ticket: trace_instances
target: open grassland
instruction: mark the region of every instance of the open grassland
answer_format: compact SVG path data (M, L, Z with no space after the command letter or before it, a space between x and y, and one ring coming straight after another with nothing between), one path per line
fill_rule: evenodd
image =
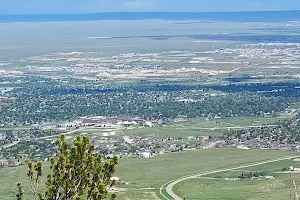
M276 200L289 199L291 194L293 200L300 192L299 188L300 182L300 174L293 172L282 172L282 169L291 166L299 168L300 166L300 162L292 160L285 160L272 163L235 170L208 175L205 177L184 181L174 186L173 190L180 196L186 198L187 200L206 199L217 199L236 200L234 199L247 200L257 199ZM235 178L243 173L244 175L251 172L253 173L258 172L263 172L267 175L275 177L275 179L269 180L261 178L256 179L232 180L224 180L224 178Z
M238 200L278 200L289 199L290 196L291 182L288 176L280 179L266 180L257 180L235 181L213 180L199 179L195 179L180 183L174 187L175 191L179 196L183 197L187 200L196 200L200 199L211 200ZM294 178L297 180L298 185L300 182L300 176L295 174Z
M16 198L17 191L16 184L18 182L23 182L24 184L25 196L28 197L33 197L30 189L29 182L29 181L26 175L28 169L24 166L18 166L20 167L12 168L4 168L0 169L0 199L3 200L15 200ZM49 163L44 163L45 167L45 171L48 170ZM43 188L45 184L41 184L41 188ZM45 181L46 180L41 181L44 183ZM45 172L44 175L46 175Z
M296 168L300 168L300 162L297 162L293 160L282 160L284 161L279 161L271 163L255 166L250 167L246 167L242 169L234 170L223 172L216 173L207 175L204 177L215 178L235 178L243 173L246 174L251 172L253 173L258 172L258 173L262 172L267 175L276 176L276 177L279 176L287 174L287 172L283 171L282 172L283 168L288 168L291 166L295 167Z
M296 109L300 108L300 102L297 102L293 104L292 105L291 107Z
M202 128L219 128L247 126L259 126L263 125L270 124L289 118L291 116L279 116L275 117L236 117L228 118L212 119L208 120L204 118L194 119L189 120L182 122L181 121L182 126L192 126L192 127L201 129Z
M140 127L138 128L132 129L128 129L121 132L122 135L136 136L145 137L168 138L167 137L179 137L198 136L218 136L222 135L222 132L218 131L210 130L199 130L191 128L183 129L185 128L175 127Z

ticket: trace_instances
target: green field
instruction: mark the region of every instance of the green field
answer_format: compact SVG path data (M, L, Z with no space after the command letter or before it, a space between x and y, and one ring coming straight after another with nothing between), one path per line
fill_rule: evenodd
M258 172L265 172L267 176L268 175L277 176L279 172L280 173L281 173L283 168L287 168L291 166L295 167L296 168L300 168L300 162L296 162L292 160L282 160L284 161L279 161L262 165L254 166L250 167L246 167L242 169L216 173L204 176L206 177L217 178L231 178L238 177L236 176L243 174L241 173Z
M201 129L202 128L219 128L241 126L259 126L263 125L270 124L289 118L291 116L278 116L276 117L238 117L226 118L210 119L208 120L204 118L193 119L178 123L185 127L186 126L192 126L192 127Z
M281 168L292 166L299 168L300 167L300 163L292 160L285 160L272 163L256 166L244 168L240 170L236 170L218 173L195 179L188 180L175 185L173 189L178 196L184 197L188 200L207 199L216 199L233 200L237 199L242 200L249 200L253 199L266 200L276 200L289 199L291 194L293 200L295 196L295 192L300 193L299 187L300 183L300 174L296 173L283 173ZM253 180L249 179L232 181L228 180L224 180L224 178L231 178L236 177L244 173L248 173L251 172L265 172L267 175L276 177L272 180L266 180L261 178ZM291 181L295 181L296 187L296 191L294 185Z
M143 137L153 137L157 138L178 137L199 136L219 136L223 134L223 132L221 131L207 130L199 130L191 128L170 127L141 127L139 128L123 130L120 135L138 136Z
M247 164L259 161L290 155L297 155L296 153L285 151L272 151L260 150L240 151L236 149L211 149L207 150L199 150L172 154L155 157L151 159L127 159L121 160L116 175L124 180L129 182L129 185L125 187L125 191L119 193L119 197L124 200L128 199L147 199L151 200L155 193L158 199L159 187L169 181L186 175L230 167L245 164Z
M6 168L0 169L0 199L3 200L15 200L16 198L17 191L16 184L18 182L23 182L25 187L24 186L25 192L25 196L30 197L32 197L31 191L29 185L26 183L29 183L27 176L26 178L27 169L24 165L19 167L13 168Z
M230 149L212 149L204 150L186 151L179 153L175 153L159 156L149 159L142 159L138 158L134 159L120 159L117 169L116 176L129 183L128 185L119 185L122 191L118 193L119 199L126 200L159 199L159 190L160 186L169 181L190 174L237 166L284 156L297 155L297 153L286 151L258 150L252 150L246 151L228 148ZM20 181L26 183L27 183L26 172L26 166L21 167L0 169L0 200L11 200L15 199L16 190L15 183ZM26 194L30 196L28 184L25 188ZM46 168L50 163L45 163Z
M289 177L284 178L271 180L259 180L237 181L225 181L215 180L195 179L187 181L175 186L174 188L177 194L181 196L186 198L186 200L196 200L200 199L211 200L260 200L280 200L289 199L290 195L290 191L291 185ZM298 174L295 178L299 184L300 182L300 176Z
M292 105L291 107L296 109L300 108L300 102L297 102L293 104Z

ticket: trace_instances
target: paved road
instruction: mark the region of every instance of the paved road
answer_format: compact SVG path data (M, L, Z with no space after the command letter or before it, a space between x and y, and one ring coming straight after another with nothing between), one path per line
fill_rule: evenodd
M175 180L173 180L165 184L160 187L160 193L166 200L170 200L168 197L163 194L163 189L166 185L166 192L175 200L182 200L182 198L176 195L172 190L174 186L175 185L181 182L189 179L198 178L198 177L216 173L234 170L243 168L261 165L275 162L285 160L291 159L299 157L300 156L292 156L286 157L288 156L284 157L283 157L266 161L259 162L251 164L243 165L238 167L234 167L220 170L215 170L213 171L196 174L185 176Z
M46 139L57 138L61 135L67 135L72 134L78 131L79 132L83 130L81 129L76 129L71 131L63 133L62 133L55 135L46 136L37 138L34 138L34 140L41 140L44 139L42 140Z

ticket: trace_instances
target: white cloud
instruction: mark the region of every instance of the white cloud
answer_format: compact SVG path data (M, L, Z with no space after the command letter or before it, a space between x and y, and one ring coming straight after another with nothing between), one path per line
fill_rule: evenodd
M124 3L124 6L129 7L136 7L140 6L141 2L137 0L138 1L129 1Z
M139 9L148 9L152 7L151 1L147 0L134 0L130 1L126 1L124 4L124 7L128 8Z

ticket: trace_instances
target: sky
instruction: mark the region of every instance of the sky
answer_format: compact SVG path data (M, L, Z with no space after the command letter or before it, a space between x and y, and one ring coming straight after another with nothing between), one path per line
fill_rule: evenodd
M300 10L300 0L1 0L0 9L0 14L26 14L49 13L88 13L111 12L220 12L243 11L258 11L281 10Z

